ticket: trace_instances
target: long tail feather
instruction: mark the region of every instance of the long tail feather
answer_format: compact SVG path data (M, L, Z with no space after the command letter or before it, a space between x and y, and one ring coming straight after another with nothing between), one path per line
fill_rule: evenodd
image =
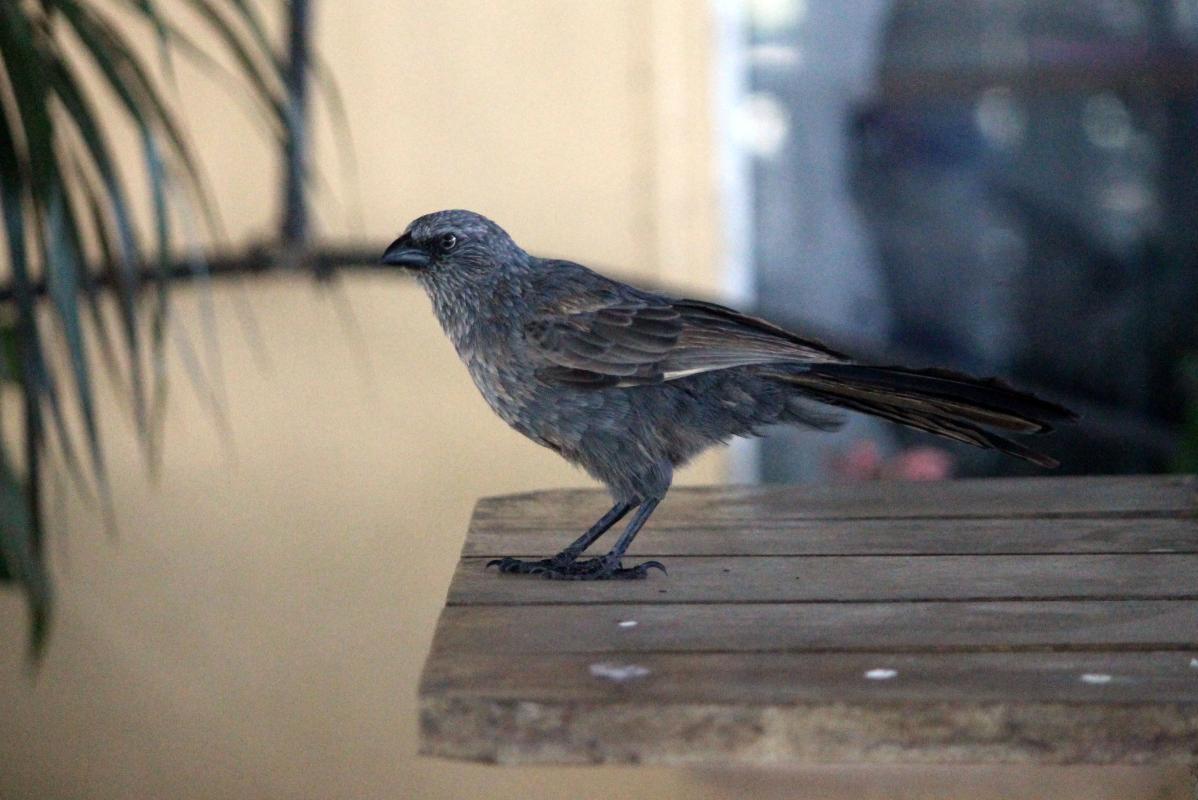
M774 377L793 385L803 394L824 403L877 416L897 423L983 448L994 449L1045 467L1058 466L1054 459L986 429L991 428L1022 434L1044 433L1052 430L1052 423L1073 421L1077 416L1067 408L1016 389L994 378L981 379L942 369L917 370L901 367L883 367L853 364L831 363L807 365L802 371L770 373Z

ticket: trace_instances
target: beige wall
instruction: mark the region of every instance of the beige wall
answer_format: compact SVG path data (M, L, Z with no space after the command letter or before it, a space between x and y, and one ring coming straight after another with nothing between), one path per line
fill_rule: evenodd
M494 217L532 251L605 265L614 272L704 289L718 286L714 262L716 215L708 97L709 22L705 3L686 0L533 0L420 2L380 0L317 2L316 39L344 95L358 159L357 193L345 184L329 115L320 113L317 126L320 229L333 239L351 235L383 239L394 235L414 216L441 208L466 207ZM234 241L267 237L277 228L277 156L230 99L226 85L208 80L181 64L186 115L213 180L225 221Z

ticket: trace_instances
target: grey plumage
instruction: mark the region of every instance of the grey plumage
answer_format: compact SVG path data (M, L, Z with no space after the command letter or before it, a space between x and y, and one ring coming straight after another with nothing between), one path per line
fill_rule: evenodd
M538 561L499 560L500 570L578 579L642 577L656 562L627 569L619 562L628 544L670 486L673 470L706 448L778 423L832 429L839 419L818 407L819 403L864 412L981 447L991 447L1045 466L1056 465L1051 459L993 432L1040 433L1074 416L1068 410L1000 383L946 371L858 365L846 356L764 321L715 304L677 299L617 282L573 262L537 258L523 251L498 225L475 213L455 209L417 218L383 256L383 263L413 271L428 294L440 322L490 407L512 427L581 467L608 487L616 504L608 515L558 556ZM578 555L618 519L639 505L640 509L614 549L603 558L580 561Z

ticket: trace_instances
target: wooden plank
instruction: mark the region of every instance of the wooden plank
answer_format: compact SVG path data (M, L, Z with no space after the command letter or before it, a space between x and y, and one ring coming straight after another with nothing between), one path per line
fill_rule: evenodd
M675 490L634 547L630 558L663 557L672 573L636 583L559 583L484 572L485 559L501 555L544 556L555 552L608 507L602 493L567 491L484 500L479 503L421 681L422 752L443 756L505 762L592 763L1001 762L1055 764L1196 764L1198 755L1198 485L1193 477L1149 477Z
M437 653L547 653L893 651L1013 650L1030 648L1112 650L1193 648L1198 641L1198 601L1145 601L969 602L728 604L645 604L521 606L446 606L432 646ZM619 584L606 584L618 599ZM618 625L631 620L636 626Z
M684 654L642 653L611 655L482 654L471 660L433 655L420 684L422 753L504 763L723 763L758 764L842 762L1191 764L1198 760L1198 686L1191 663L1195 652L1084 653L858 654ZM868 677L879 669L894 675L883 680Z
M732 764L766 766L823 763L979 764L984 763L1057 764L1193 764L1198 758L1198 713L1192 705L1081 705L1060 703L981 704L975 703L798 703L764 706L719 703L648 705L638 702L558 705L516 700L427 695L421 700L421 752L427 755L496 763L722 765Z
M1198 705L1198 668L1190 665L1198 656L1198 648L1192 651L981 653L662 653L570 654L478 653L465 660L442 652L427 660L420 693L556 704L639 702L650 706L668 703L774 705L802 702L843 703L932 702L990 703L995 702L1052 702L1090 704L1172 703ZM883 679L867 675L894 673Z
M686 555L834 555L1108 553L1198 553L1198 518L1113 518L991 519L799 520L783 523L751 519L714 521L697 517L685 522L676 516L659 520L655 514L629 552L636 558ZM545 528L542 518L525 521L487 519L476 516L463 551L464 556L495 557L504 555L543 557L559 551L589 523L591 507L575 509L570 522ZM602 538L591 551L602 552L611 544Z
M653 574L652 579L615 585L589 582L568 583L498 575L494 569L485 570L486 559L463 559L459 564L446 601L452 605L502 604L517 605L608 603L777 603L811 601L956 601L998 599L1198 599L1198 555L1101 555L1091 556L782 557L675 557L668 560L669 577Z
M888 519L918 517L953 518L1041 518L1057 516L1195 516L1198 512L1198 476L1110 476L1025 479L989 479L934 482L896 482L880 481L838 485L770 487L682 487L673 489L654 517L661 526L693 525L697 521L713 524L787 525L803 519ZM604 512L609 504L601 490L555 490L482 499L476 507L475 523L482 526L516 523L539 528L575 529Z

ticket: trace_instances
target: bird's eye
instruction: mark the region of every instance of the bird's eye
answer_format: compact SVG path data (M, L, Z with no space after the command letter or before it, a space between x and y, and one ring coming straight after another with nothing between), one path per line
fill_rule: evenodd
M439 248L441 252L447 252L452 250L457 244L457 237L451 233L446 233L441 236L438 242Z

